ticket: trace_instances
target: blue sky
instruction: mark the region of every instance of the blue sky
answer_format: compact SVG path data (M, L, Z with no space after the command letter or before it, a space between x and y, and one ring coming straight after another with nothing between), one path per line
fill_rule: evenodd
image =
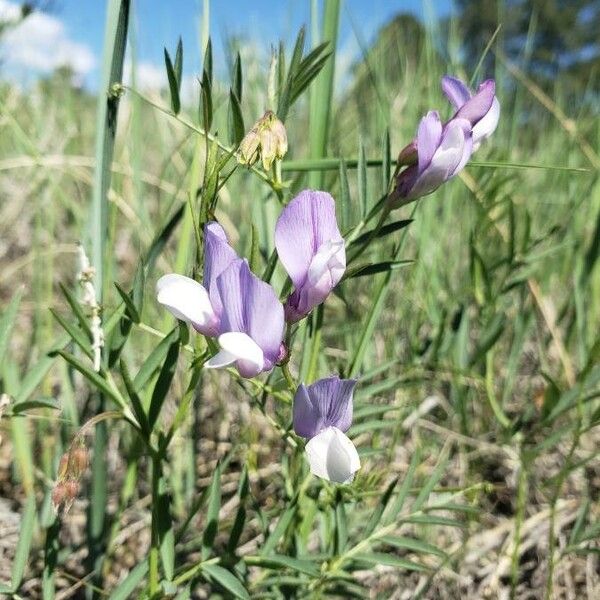
M102 51L106 4L104 0L55 0L50 15L37 15L8 35L0 46L0 57L4 64L4 71L26 80L48 71L60 61L72 63L85 85L93 88L97 83ZM174 49L180 34L183 40L185 60L184 70L189 76L198 72L200 63L200 32L202 24L203 0L133 0L130 30L136 62L143 67L143 72L148 79L163 77L163 46ZM224 40L230 35L246 37L266 48L282 39L291 44L300 26L310 22L310 0L249 1L237 0L211 0L209 21L215 57L222 57ZM451 0L424 0L417 2L406 0L342 0L342 15L338 48L348 61L359 56L359 48L353 27L360 28L361 37L368 42L382 25L397 13L410 12L425 20L447 16L451 9ZM20 0L0 0L0 19L14 10ZM318 7L322 8L323 0L317 0Z

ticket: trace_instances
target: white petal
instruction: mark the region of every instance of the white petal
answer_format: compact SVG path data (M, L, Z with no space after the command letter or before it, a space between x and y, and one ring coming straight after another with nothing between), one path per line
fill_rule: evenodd
M352 480L355 472L360 468L360 460L356 448L350 439L341 431L335 427L328 427L323 430L306 444L305 448L311 471L315 475L337 483L346 483Z
M212 330L218 321L205 288L199 283L188 277L176 274L167 274L160 278L156 285L157 301L170 311L176 318L190 323L203 332L207 331L210 336Z
M343 240L334 240L332 239L322 244L318 249L311 261L308 272L308 279L312 286L319 289L323 288L324 291L328 292L337 284L343 275L346 267L345 245Z
M236 357L223 349L204 364L204 368L214 369L223 368L230 365L236 361Z
M481 143L489 137L490 137L497 127L500 115L500 105L497 98L494 98L490 109L486 114L473 128L473 149L477 150Z
M227 366L235 362L241 375L245 377L250 377L254 376L262 371L264 364L264 355L262 350L255 341L246 334L241 332L228 332L219 336L218 341L221 348L220 352L209 360L205 365L206 368L219 368Z

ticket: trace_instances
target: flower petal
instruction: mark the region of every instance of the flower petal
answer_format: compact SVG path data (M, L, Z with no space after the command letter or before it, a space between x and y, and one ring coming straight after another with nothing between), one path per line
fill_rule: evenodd
M233 262L239 258L234 249L230 246L223 228L217 222L210 222L205 225L204 231L205 247L204 274L204 284L209 294L213 306L216 313L220 314L222 310L222 303L216 282L217 279L226 268Z
M157 301L170 311L176 318L192 324L201 333L211 336L216 334L218 319L213 308L206 290L201 284L186 276L175 274L168 274L161 277L156 284Z
M441 143L430 164L424 172L416 178L414 185L410 191L408 197L415 198L431 193L443 183L456 174L461 166L465 165L470 155L472 146L470 125L465 119L453 119L445 127Z
M294 397L293 412L293 424L295 432L302 437L310 438L316 435L323 429L330 426L334 426L344 432L348 430L352 422L353 404L353 390L358 380L352 379L341 379L336 376L321 379L308 386L300 385Z
M264 363L264 357L262 349L259 346L251 337L244 333L240 332L227 332L219 336L218 341L221 349L231 356L235 357L237 368L241 375L248 378L253 377L260 373L263 369Z
M426 116L422 118L419 124L417 135L418 167L418 172L421 174L430 163L436 151L440 144L442 136L442 126L439 114L435 111L429 111Z
M442 88L443 92L456 110L460 109L472 96L471 92L465 84L460 79L447 75L442 78Z
M305 449L311 471L316 476L338 483L346 483L352 480L355 472L360 468L360 460L356 449L353 443L345 434L335 427L328 427L310 440L306 445Z
M471 97L468 101L464 103L456 113L454 118L459 118L468 120L473 125L477 124L489 111L495 97L495 84L494 80L487 80L480 85L476 94Z
M336 241L342 239L337 225L335 213L335 202L331 195L323 191L309 190L304 190L297 195L283 210L277 222L275 232L275 243L280 260L296 287L302 285L307 277L309 268L314 255L320 246L325 242L332 240Z
M473 147L475 151L483 141L491 136L496 129L499 121L500 113L500 105L498 100L495 96L490 109L487 113L473 128Z

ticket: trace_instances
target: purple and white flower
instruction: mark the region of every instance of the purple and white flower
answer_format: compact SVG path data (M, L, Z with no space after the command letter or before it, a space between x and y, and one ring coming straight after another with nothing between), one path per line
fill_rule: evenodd
M499 114L499 104L495 96L495 84L493 80L486 80L474 95L458 80L446 76L442 83L444 91L458 110L447 123L443 124L437 111L430 111L420 122L415 140L401 151L398 164L407 167L397 175L395 188L391 196L392 207L396 207L431 193L462 170L468 161L473 151L496 127Z
M228 242L224 230L215 221L205 225L205 257L203 285L188 277L176 274L162 276L157 283L157 300L179 319L188 322L199 332L209 337L217 337L221 351L206 363L206 368L217 368L234 364L243 377L253 377L261 372L270 370L281 357L283 340L284 320L283 308L272 287L251 273L247 262L239 258Z
M251 378L262 372L271 370L283 357L284 312L283 307L272 287L254 275L245 260L237 259L217 278L217 286L223 309L218 342L222 350L205 364L206 368L219 368L234 364L242 377Z
M335 214L335 202L331 195L323 191L303 190L283 210L277 222L275 232L275 243L279 257L294 285L294 290L287 300L285 306L286 320L291 323L298 321L304 317L316 306L323 302L342 278L346 267L345 244L338 227Z
M354 474L360 467L360 460L355 446L345 433L351 427L353 407L353 392L357 381L352 379L342 379L335 376L322 379L309 386L300 385L295 395L293 410L293 426L297 434L308 439L305 449L311 471L316 476L339 483L346 483L352 481Z
M456 115L465 115L472 111L479 115L482 107L479 106L473 107L473 103L482 102L484 109L487 104L487 98L489 94L489 88L495 88L494 82L489 80L481 84L477 93L473 94L469 88L459 79L449 76L442 77L442 90L457 112ZM477 150L482 142L491 136L496 129L499 121L500 113L500 105L497 97L493 95L492 103L483 115L472 127L472 136L473 152Z

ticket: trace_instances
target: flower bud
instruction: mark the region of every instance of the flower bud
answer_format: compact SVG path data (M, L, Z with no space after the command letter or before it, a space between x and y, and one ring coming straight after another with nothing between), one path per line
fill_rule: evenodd
M59 463L58 472L58 479L61 480L65 479L67 477L69 468L69 452L67 452L62 455Z
M88 464L88 454L87 450L82 443L75 448L71 451L70 474L75 478L80 478L85 472L87 468Z
M256 126L250 130L242 140L239 147L239 154L238 161L242 164L251 166L259 159L260 136Z
M240 143L238 161L242 164L253 165L260 157L262 160L263 167L266 171L270 169L275 159L282 159L287 152L288 147L287 140L287 134L283 124L272 111L267 111L254 125Z
M56 512L60 506L65 502L67 496L67 492L64 483L58 482L52 492L52 498L51 496L53 507Z

